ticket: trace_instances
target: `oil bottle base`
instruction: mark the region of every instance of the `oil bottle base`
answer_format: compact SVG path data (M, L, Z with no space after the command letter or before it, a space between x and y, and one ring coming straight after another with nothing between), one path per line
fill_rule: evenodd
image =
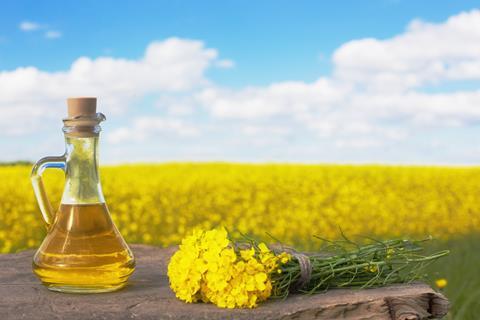
M95 293L106 293L116 291L122 289L127 283L123 283L114 285L103 285L99 286L89 285L82 286L78 285L75 286L71 285L63 285L55 284L43 283L49 290L57 292L68 293L86 294Z

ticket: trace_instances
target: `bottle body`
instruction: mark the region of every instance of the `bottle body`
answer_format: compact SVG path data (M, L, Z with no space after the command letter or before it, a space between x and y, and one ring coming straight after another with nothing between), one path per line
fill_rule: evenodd
M57 213L46 237L34 257L33 264L34 272L49 289L57 291L87 293L114 291L124 286L128 278L134 270L135 264L133 255L112 221L105 202L95 204L62 204Z
M62 157L47 157L40 160L34 165L31 178L40 209L47 225L47 235L35 255L33 261L33 271L50 290L77 293L94 293L114 291L124 286L135 267L134 257L112 220L104 199L99 178L98 163L98 141L100 128L97 123L105 119L103 115L97 113L97 117L65 120L65 131L66 152ZM60 208L54 213L46 195L42 180L42 174L45 168L59 168L65 171L65 185ZM85 124L93 123L90 127Z

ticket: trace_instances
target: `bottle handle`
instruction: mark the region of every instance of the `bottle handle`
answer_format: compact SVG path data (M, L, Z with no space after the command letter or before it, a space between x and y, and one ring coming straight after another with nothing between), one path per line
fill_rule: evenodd
M52 223L54 218L54 214L52 206L47 196L42 177L44 170L48 168L56 168L65 171L66 165L66 159L65 154L61 156L53 156L45 157L37 161L34 165L32 169L31 176L31 180L36 198L41 212L44 220L48 228Z

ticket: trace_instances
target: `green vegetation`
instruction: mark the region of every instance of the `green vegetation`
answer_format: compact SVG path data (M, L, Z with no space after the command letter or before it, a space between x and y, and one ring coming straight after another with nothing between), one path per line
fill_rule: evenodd
M447 280L447 286L441 290L449 299L451 303L451 311L449 315L446 319L465 320L474 320L479 319L478 313L480 309L480 234L472 234L472 235L455 239L448 240L447 242L440 241L429 247L432 252L446 248L450 250L450 255L441 259L427 269L430 276L430 284L435 288L435 280L443 278Z

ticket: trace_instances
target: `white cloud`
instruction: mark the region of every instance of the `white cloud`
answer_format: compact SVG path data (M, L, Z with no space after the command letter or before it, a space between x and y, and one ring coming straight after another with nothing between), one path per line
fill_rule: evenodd
M424 132L454 128L466 128L480 122L480 90L464 88L443 91L442 88L467 81L480 82L480 10L474 10L450 17L443 23L429 23L418 20L411 22L403 33L386 39L360 39L347 42L335 51L332 58L333 68L332 75L321 77L314 82L284 81L262 86L235 89L223 87L210 81L205 74L209 67L231 68L236 65L230 60L220 60L216 49L206 48L202 41L173 38L151 44L146 48L144 56L138 59L126 59L107 57L95 58L81 57L74 61L68 70L57 72L45 72L32 67L0 72L0 107L3 117L0 121L0 135L21 134L57 120L64 114L64 100L66 96L90 95L99 96L102 110L110 114L130 111L127 115L135 114L123 127L115 129L107 136L111 143L154 140L158 137L178 138L187 141L189 137L209 135L209 139L194 147L212 147L212 143L219 143L218 149L228 148L233 137L235 146L250 145L265 147L270 143L294 156L304 148L307 155L333 153L337 150L358 149L379 149L408 143ZM157 113L147 117L140 112L136 114L131 107L146 97L154 96L151 111ZM242 152L233 147L231 155Z
M161 95L155 103L155 107L161 110L166 110L169 115L174 116L189 116L194 114L195 110L195 102L190 95L185 96L171 95Z
M62 33L59 31L54 30L50 30L46 32L45 31L44 37L48 39L57 39L61 37L62 37Z
M112 143L121 143L134 141L135 142L141 142L153 137L162 139L169 138L173 135L175 137L191 137L199 134L199 130L192 124L187 123L181 120L173 118L151 117L138 117L133 120L133 125L128 127L122 127L114 130L110 133L107 136L108 141Z
M282 82L273 84L267 87L252 87L240 90L231 90L212 87L204 90L196 96L197 101L208 109L211 114L215 117L224 118L233 118L250 119L265 118L282 115L300 114L314 110L321 110L325 111L335 103L342 99L343 95L347 93L347 88L339 84L335 84L330 79L322 78L312 84L308 84L301 82Z
M19 29L26 32L38 30L39 29L43 27L39 24L35 22L29 21L22 21L19 25Z
M22 21L19 25L19 29L24 32L29 32L48 29L48 25L43 25L35 22L29 21ZM47 39L57 39L61 37L62 37L62 33L60 31L51 29L50 30L46 30L43 35Z
M332 76L321 78L314 83L296 82L279 82L263 87L253 87L237 90L232 90L215 87L208 88L195 95L198 104L202 106L214 117L220 119L235 119L242 122L250 122L268 119L273 123L279 119L290 119L287 125L291 128L306 128L320 137L334 139L339 147L351 146L365 147L382 145L385 141L398 141L406 139L413 130L467 125L480 121L480 90L429 93L423 89L430 84L440 85L465 80L480 80L480 10L474 10L451 17L445 23L431 24L417 20L411 23L404 33L388 39L365 39L349 41L333 53L334 71ZM345 143L350 139L359 143Z
M346 140L340 139L335 142L335 146L339 148L358 148L360 149L376 147L380 147L384 146L384 142L379 139L365 138L354 138Z
M229 68L233 68L235 65L234 61L228 59L224 59L216 62L216 66L220 68L228 69Z
M103 57L93 59L86 57L81 57L74 61L69 70L57 72L46 72L33 67L24 67L9 71L0 71L0 108L5 121L0 123L0 134L27 132L31 132L32 126L23 126L28 123L47 124L46 120L57 119L61 118L65 112L64 101L67 96L98 96L102 110L109 114L123 112L133 100L137 100L148 94L185 91L208 84L207 80L204 75L205 70L217 60L217 50L205 48L203 42L199 41L174 38L170 38L164 41L151 43L146 49L144 56L137 60Z
M249 136L285 136L290 134L291 133L291 129L285 126L271 125L257 125L250 124L243 126L241 129L242 133Z
M412 88L417 88L427 84L450 80L461 80L480 79L480 10L475 10L450 17L446 22L437 24L428 23L418 20L412 22L404 33L388 39L380 40L371 38L356 40L348 42L335 51L333 58L336 77L344 81L353 82L371 89L399 91Z

